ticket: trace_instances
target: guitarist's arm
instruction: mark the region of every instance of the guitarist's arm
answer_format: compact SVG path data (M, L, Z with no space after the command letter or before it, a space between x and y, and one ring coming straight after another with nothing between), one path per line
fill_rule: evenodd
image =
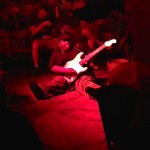
M62 75L66 75L64 76L68 75L72 76L70 75L76 75L77 74L75 70L71 68L66 68L61 66L55 65L51 68L51 71L57 74Z

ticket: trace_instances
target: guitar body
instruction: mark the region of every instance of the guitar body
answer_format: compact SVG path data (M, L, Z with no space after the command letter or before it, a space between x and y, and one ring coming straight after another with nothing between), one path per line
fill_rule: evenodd
M74 59L70 61L67 62L64 67L67 68L73 68L78 74L87 70L87 67L82 67L79 62L81 61L81 57L84 53L85 52L81 52L79 53L78 53Z
M80 65L81 57L84 53L85 52L81 52L79 53L78 53L74 59L70 61L69 61L63 66L66 68L72 68L77 72L77 76L70 76L72 77L68 76L64 78L69 82L73 82L77 77L79 73L80 75L80 73L85 71L89 68L88 67L84 67Z

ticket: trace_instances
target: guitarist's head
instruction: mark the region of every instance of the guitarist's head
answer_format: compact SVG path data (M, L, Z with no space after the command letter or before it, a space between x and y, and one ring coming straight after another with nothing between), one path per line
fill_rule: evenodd
M73 48L74 44L74 43L71 37L65 34L60 36L59 37L59 46L62 51L67 51Z

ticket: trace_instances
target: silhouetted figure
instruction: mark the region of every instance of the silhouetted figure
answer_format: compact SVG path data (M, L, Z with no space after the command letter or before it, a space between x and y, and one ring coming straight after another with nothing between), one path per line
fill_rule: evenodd
M136 121L135 123L135 116L137 112L136 107L137 109L138 99L138 91L131 87L126 85L120 84L113 84L106 86L102 87L98 90L97 91L90 88L87 89L87 93L88 93L96 99L99 105L100 111L102 118L103 123L107 141L109 146L110 150L133 150L136 146L138 149L139 143L137 146L136 139L137 141L137 134L139 126L138 125ZM142 139L142 137L138 137L140 139Z
M0 149L9 150L7 149L22 150L30 150L28 149L37 150L42 150L42 146L41 142L38 137L29 124L24 115L23 115L18 112L16 112L7 107L8 97L6 88L4 84L2 83L0 83L0 121L1 119L0 128Z
M53 37L53 29L52 31L53 25L52 14L49 14L50 10L49 11L49 6L45 5L41 5L37 11L37 13L30 18L30 28L32 35L32 57L34 66L37 71L39 67L40 52L44 50L55 50L57 47L57 39Z

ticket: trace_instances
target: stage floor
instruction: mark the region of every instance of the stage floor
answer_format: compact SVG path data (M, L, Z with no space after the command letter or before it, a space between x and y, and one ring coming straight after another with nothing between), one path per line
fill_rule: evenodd
M10 95L16 93L16 97L12 104L12 108L24 114L35 132L39 137L43 144L44 150L108 150L106 139L99 109L100 109L96 100L90 99L88 95L81 96L75 91L70 92L60 96L56 96L50 99L41 101L36 99L32 93L29 88L29 80L34 77L32 75L32 70L27 67L20 66L18 67L12 68L8 76L8 83L7 83ZM96 74L97 78L107 78L107 73L103 70L96 70ZM53 75L49 73L44 73L37 77L41 80L45 80L45 78L49 78Z

